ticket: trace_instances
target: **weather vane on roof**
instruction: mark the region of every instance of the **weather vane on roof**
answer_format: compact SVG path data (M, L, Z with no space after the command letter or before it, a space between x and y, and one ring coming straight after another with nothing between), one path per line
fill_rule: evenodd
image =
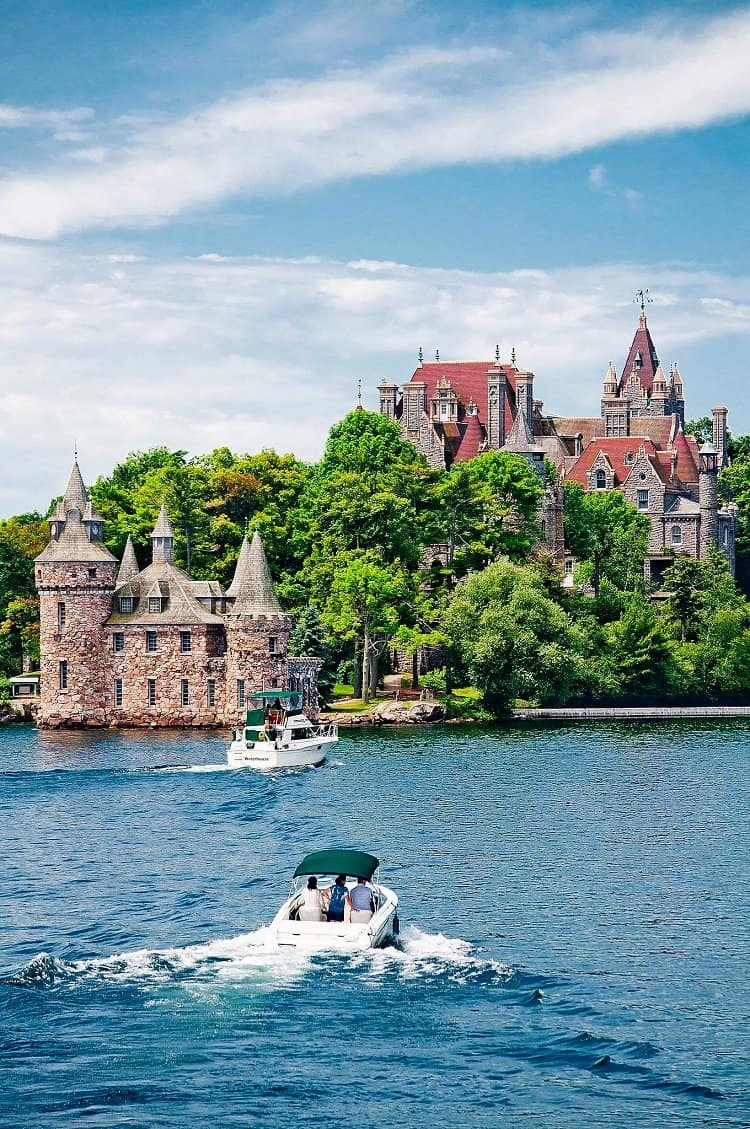
M358 407L362 407L362 382L361 377L358 381L358 388L357 401Z
M649 298L649 292L648 288L644 289L642 288L637 291L633 302L640 305L642 314L645 314L645 307L647 303L653 303L653 299Z
M418 356L420 366L423 362L423 358L424 356L422 347L421 346L419 347Z
M438 362L440 361L439 349L436 349L435 354L435 361Z
M496 364L499 364L500 358L500 348L499 344L497 344L495 350L495 360Z

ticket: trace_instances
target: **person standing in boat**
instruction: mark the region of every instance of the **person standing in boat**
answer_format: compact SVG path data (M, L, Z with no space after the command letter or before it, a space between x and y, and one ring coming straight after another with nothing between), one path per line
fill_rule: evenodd
M329 896L327 915L329 922L343 922L348 890L346 884L346 876L341 874L336 877L335 883L331 885L328 892Z
M350 922L367 922L372 918L374 910L374 902L373 893L364 878L360 877L348 896L347 901L350 907Z

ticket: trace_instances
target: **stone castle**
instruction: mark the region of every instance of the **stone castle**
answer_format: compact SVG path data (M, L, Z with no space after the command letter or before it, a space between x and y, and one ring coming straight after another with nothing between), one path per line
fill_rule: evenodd
M665 375L650 333L641 292L641 315L624 367L619 377L611 362L605 377L599 417L568 417L545 415L542 402L534 398L534 374L517 367L514 354L510 363L501 363L498 348L494 362L424 362L423 357L411 378L400 387L387 381L379 384L380 412L395 420L432 466L443 467L471 459L487 449L522 453L542 477L546 459L555 464L560 482L568 477L588 491L620 490L651 522L646 580L659 587L662 573L678 553L704 558L713 543L725 554L734 573L737 508L718 506L717 474L727 463L727 408L713 408L713 442L702 445L684 431L685 405L681 376L676 365ZM565 555L560 489L547 485L540 515L541 541L568 573L574 561Z
M63 497L49 518L50 541L34 563L40 604L41 696L38 722L43 727L76 726L233 726L244 717L247 699L256 690L273 688L299 690L308 716L318 716L317 680L321 660L287 654L292 621L279 605L259 534L243 541L232 583L225 593L217 581L196 581L174 564L174 534L163 505L152 534L152 562L140 571L130 537L120 563L103 544L103 521L89 500L76 460Z

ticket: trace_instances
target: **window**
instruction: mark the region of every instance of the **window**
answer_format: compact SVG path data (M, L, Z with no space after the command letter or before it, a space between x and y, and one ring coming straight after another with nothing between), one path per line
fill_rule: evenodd
M66 623L66 606L64 602L58 602L58 631L61 632L64 630Z
M114 632L112 638L112 648L114 652L122 652L124 649L124 633L118 632Z
M121 613L130 613L133 611L134 603L134 597L130 596L121 596L119 599L119 607Z
M648 490L637 490L637 509L640 511L647 511L649 504L649 494Z
M449 414L449 408L447 403L440 403L440 415L442 419L447 419Z
M598 469L596 472L595 480L596 490L606 489L606 472L602 469Z
M67 689L68 683L68 663L66 659L59 662L59 688L62 690Z
M157 631L146 631L146 652L156 652L157 648Z
M190 652L192 649L191 631L180 631L180 646L181 652Z
M624 461L626 465L633 465L635 457L632 452L627 452L625 456Z
M185 706L189 705L189 683L187 679L183 679L181 682L181 705Z
M155 705L156 699L156 679L147 679L147 705L151 707Z
M97 569L94 567L88 569L88 575L89 579L94 579L97 575ZM96 527L93 527L93 532L96 532Z
M682 530L680 526L673 526L671 529L671 542L673 545L682 544Z
M123 683L121 679L116 679L114 682L114 704L116 708L121 708L123 703Z
M240 709L244 708L245 702L245 683L243 679L238 679L236 684L237 706Z
M729 528L725 525L722 530L722 546L728 546L729 542Z
M162 609L162 601L160 597L148 597L148 609L149 613L160 613Z
M277 654L277 637L273 636L269 636L268 641L268 648L269 654Z
M573 560L566 560L564 564L564 571L566 575L572 575L573 571Z
M216 684L214 679L209 679L207 682L207 705L212 708L215 704L215 694Z

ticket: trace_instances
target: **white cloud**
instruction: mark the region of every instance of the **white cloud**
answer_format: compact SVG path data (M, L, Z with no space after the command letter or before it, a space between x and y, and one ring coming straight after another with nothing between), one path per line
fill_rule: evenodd
M14 106L6 103L0 103L0 130L36 127L45 127L54 129L63 135L68 131L77 138L81 133L73 127L77 124L93 118L93 111L85 107L80 107L67 110L42 110L29 107Z
M505 358L515 345L520 363L536 373L535 393L549 412L596 414L608 360L623 364L638 314L630 295L647 279L654 301L648 315L664 363L679 357L691 416L706 414L715 399L729 404L735 429L750 428L741 369L732 357L733 339L746 351L750 327L750 278L731 278L682 267L618 264L556 271L473 272L368 261L345 263L314 259L228 259L208 252L199 258L156 261L125 254L78 256L43 246L0 242L0 380L5 391L0 422L0 515L41 506L63 486L76 440L87 479L108 471L131 450L163 443L199 454L222 444L248 451L270 446L315 459L331 425L355 404L357 379L363 378L366 405L377 407L376 385L383 377L400 383L412 373L420 344L429 358L438 346L442 359L492 359L497 341ZM695 360L710 345L714 352L709 374Z
M8 235L43 239L91 227L149 223L240 194L280 194L334 180L481 161L550 159L630 138L703 126L750 112L750 11L742 10L710 20L694 21L685 29L673 23L630 25L627 33L564 35L555 48L541 42L499 47L430 46L408 49L360 67L337 67L315 78L274 80L198 108L176 121L150 126L134 122L125 143L119 140L128 120L119 118L113 139L100 138L88 148L106 152L88 168L60 167L9 177L0 183L0 230ZM630 207L637 203L633 188L622 192Z
M587 180L590 191L597 193L602 193L610 197L623 200L632 212L640 206L642 199L642 194L635 189L626 187L622 188L611 181L603 164L597 164L589 170Z

